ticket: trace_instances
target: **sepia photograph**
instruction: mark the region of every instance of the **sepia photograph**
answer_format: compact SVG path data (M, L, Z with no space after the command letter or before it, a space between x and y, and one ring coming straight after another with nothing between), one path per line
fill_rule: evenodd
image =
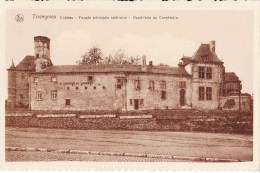
M122 162L127 164L132 162L149 163L153 162L159 164L163 162L174 164L179 162L192 163L253 163L255 155L253 147L255 133L254 128L255 76L255 44L255 17L254 11L246 10L157 10L153 9L145 10L137 9L133 10L107 9L100 10L90 9L22 9L7 9L5 13L5 49L3 78L4 82L1 91L5 101L4 116L5 153L4 158L6 163L30 162L35 163L72 162L107 163Z

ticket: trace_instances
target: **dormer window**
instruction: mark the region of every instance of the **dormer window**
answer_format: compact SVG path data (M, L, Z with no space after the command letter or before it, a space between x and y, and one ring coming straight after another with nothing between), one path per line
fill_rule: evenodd
M209 60L209 56L207 55L202 55L201 58L202 60L207 61Z

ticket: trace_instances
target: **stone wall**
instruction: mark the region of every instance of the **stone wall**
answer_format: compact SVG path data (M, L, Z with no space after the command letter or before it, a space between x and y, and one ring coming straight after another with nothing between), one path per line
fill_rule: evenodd
M29 106L29 78L30 72L28 71L16 71L16 107L21 108L28 108Z
M56 75L38 75L39 80L38 84L33 81L33 76L31 79L31 109L34 110L120 110L124 108L124 87L120 90L116 90L115 86L116 80L115 75L99 74L92 75L94 74L78 74ZM57 99L51 99L51 91L57 91ZM38 91L42 92L42 100L37 100L36 95ZM93 81L91 82L88 81L88 76L93 76ZM57 82L51 82L53 76L57 78ZM66 99L70 99L70 105L66 105Z
M237 95L233 96L230 96L220 97L220 105L223 110L239 110L239 96ZM249 95L241 95L240 98L240 109L243 111L251 111L251 96Z
M223 70L221 66L222 65L209 64L205 64L197 63L199 64L194 63L193 65L192 63L192 73L193 77L192 84L192 102L193 108L198 109L215 109L218 107L219 103L220 88L222 84ZM205 99L203 100L199 100L199 87L207 87L212 87L212 100L206 100L206 94L204 95ZM212 79L206 79L206 73L205 75L205 79L200 79L199 76L199 66L207 67L211 67L212 69ZM206 92L206 88L205 88L205 92Z
M134 98L135 99L139 99L137 100L143 99L144 102L143 105L139 105L139 110L163 109L170 109L179 108L180 106L180 90L183 89L185 90L185 105L191 106L191 93L190 88L191 82L190 78L185 77L181 77L166 75L153 75L149 74L137 75L132 74L127 76L128 81L127 82L127 110L134 110L134 104L133 102L131 106L130 101L131 98L134 103ZM140 90L136 90L134 84L135 80L139 80L140 82L141 88ZM149 89L149 81L153 81L154 83L154 89ZM180 88L180 83L181 81L186 83L186 87L182 88ZM161 98L162 91L166 91L166 98L164 99ZM166 87L164 88L161 87L160 84L163 81L167 82L166 83Z
M54 75L40 75L36 74L31 77L31 109L34 110L125 110L129 111L134 110L134 100L139 100L139 106L138 110L159 109L171 109L180 107L180 90L185 89L185 105L191 106L191 79L186 77L178 77L170 75L148 74L130 74L126 76L124 73L95 73L74 74L73 73L64 75L60 74ZM121 88L117 88L117 78L121 78L125 79ZM57 99L51 99L51 91L57 91ZM136 80L140 80L140 90L136 90L135 85ZM154 81L154 90L149 89L149 81ZM42 100L37 100L36 94L40 91L42 94ZM161 92L166 90L166 99L161 99ZM166 87L161 89L160 82L165 80L166 84ZM187 83L184 88L180 88L180 81ZM65 105L65 99L70 99L71 105ZM88 82L88 76L93 76L93 82ZM34 82L34 77L39 77L39 82ZM54 76L57 80L57 82L50 82ZM140 103L141 98L143 100L143 104ZM132 100L132 104L130 104L130 99Z
M217 111L206 112L191 110L171 110L159 111L153 110L155 111L147 111L137 114L133 112L131 113L116 113L115 116L84 116L80 117L82 113L76 113L76 117L69 116L65 117L63 116L57 117L52 115L48 117L40 116L36 112L31 116L6 116L6 126L27 127L55 128L74 129L110 129L133 130L172 131L207 132L228 133L253 134L253 120L252 113L248 112L243 112L240 116L238 112L225 112ZM136 118L124 118L127 116L133 116Z

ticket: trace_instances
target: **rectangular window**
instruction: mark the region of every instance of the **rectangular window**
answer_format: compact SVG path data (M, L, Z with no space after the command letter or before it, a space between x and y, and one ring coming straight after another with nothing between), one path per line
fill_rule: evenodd
M37 83L39 82L39 78L38 77L34 77L34 82Z
M204 87L199 87L199 100L204 100L204 95L205 91L204 93Z
M180 88L186 88L186 82L180 82L179 85Z
M124 79L122 78L117 78L117 82L116 87L117 89L121 89L123 84Z
M206 100L212 100L212 87L206 87Z
M152 81L149 81L149 88L150 90L154 90L154 81L150 80Z
M207 79L212 79L212 68L211 67L207 67L206 76Z
M25 74L23 73L21 73L21 78L24 79L25 79Z
M65 101L65 105L68 105L66 106L71 105L70 99L66 99Z
M133 103L132 99L129 99L130 103L129 103L131 107L133 104Z
M140 80L135 80L135 88L136 90L140 90L141 89L140 84Z
M23 94L19 94L21 100L22 99L24 98L23 95Z
M161 89L166 89L166 81L161 81L160 85Z
M144 100L142 99L140 99L140 106L143 106L144 104Z
M88 76L88 82L91 83L93 82L93 76Z
M53 82L57 82L57 78L56 77L52 77L51 80Z
M161 99L164 100L166 99L166 91L161 91Z
M37 91L36 95L37 101L41 101L43 99L42 92L41 91Z
M51 94L51 99L57 99L57 91L52 91Z
M204 79L205 77L205 67L199 67L199 78L200 78Z

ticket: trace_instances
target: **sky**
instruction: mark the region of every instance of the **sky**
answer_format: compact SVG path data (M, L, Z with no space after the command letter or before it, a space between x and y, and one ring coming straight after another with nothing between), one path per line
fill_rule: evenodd
M253 93L253 26L254 22L253 13L249 11L182 11L166 10L162 11L156 10L64 10L8 10L6 14L6 62L6 68L10 67L12 58L16 66L26 55L34 55L34 44L33 37L39 35L49 37L51 40L50 52L52 61L54 65L64 65L75 64L85 52L93 46L97 46L102 49L104 56L114 52L118 49L122 49L129 56L146 55L147 61L151 61L155 64L163 63L172 66L176 66L183 55L188 56L192 56L199 47L201 43L208 43L212 40L216 40L216 52L219 58L223 61L226 68L226 72L235 72L239 77L243 84L242 92ZM45 15L56 16L56 19L40 19L32 16L40 16ZM24 17L24 21L19 23L15 19L16 14L22 14ZM110 19L105 19L93 20L94 17L109 17ZM171 16L175 19L159 19L160 16L165 17ZM157 17L157 19L140 19L140 17ZM111 19L116 16L126 17L126 19ZM92 19L79 19L79 16L84 17L90 16ZM61 19L61 18L69 17L74 19ZM5 75L7 80L7 72Z

